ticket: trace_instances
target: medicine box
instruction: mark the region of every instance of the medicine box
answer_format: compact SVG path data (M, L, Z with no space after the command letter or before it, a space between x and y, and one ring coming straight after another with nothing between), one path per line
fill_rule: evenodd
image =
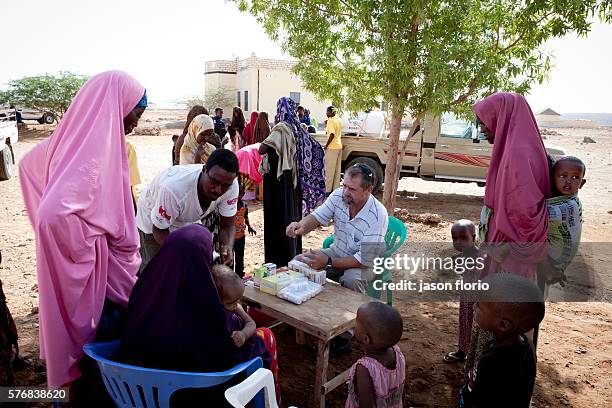
M260 290L265 293L275 295L282 289L292 283L296 276L292 276L287 273L279 273L262 278L260 284Z
M265 266L261 266L256 268L255 267L253 274L253 280L258 283L260 283L262 279L268 276L268 271L266 267Z

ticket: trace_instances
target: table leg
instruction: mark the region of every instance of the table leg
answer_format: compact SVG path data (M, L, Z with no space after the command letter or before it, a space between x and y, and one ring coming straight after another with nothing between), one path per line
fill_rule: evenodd
M314 398L314 408L325 408L325 391L323 385L325 384L327 377L327 372L329 356L330 341L318 340L317 355L315 378Z
M297 344L302 346L306 344L306 336L304 332L298 329L295 330L296 342Z

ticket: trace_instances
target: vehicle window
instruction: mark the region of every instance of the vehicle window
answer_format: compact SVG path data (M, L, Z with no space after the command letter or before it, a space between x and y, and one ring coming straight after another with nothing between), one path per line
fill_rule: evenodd
M473 123L464 119L456 117L453 113L446 113L442 115L440 133L442 137L470 139L472 138L472 133Z

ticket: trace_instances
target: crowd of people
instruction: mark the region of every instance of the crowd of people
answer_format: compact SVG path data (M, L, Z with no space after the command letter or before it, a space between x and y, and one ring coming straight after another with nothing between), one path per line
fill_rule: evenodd
M229 125L223 121L223 110L217 107L212 118L203 106L190 109L182 134L175 138L171 165L155 177L138 195L132 187L140 181L135 154L124 137L134 129L147 106L146 89L124 72L110 71L94 76L81 88L53 135L26 154L20 164L20 179L27 210L35 232L40 306L40 349L50 387L70 386L70 401L77 406L91 400L93 385L102 386L95 364L83 357L83 344L121 338L121 361L145 367L186 371L222 371L259 355L275 377L278 392L278 346L271 330L256 327L256 322L242 306L245 239L258 232L250 225L246 195L254 185L263 193L264 261L284 265L296 257L352 291L363 293L376 277L372 270L373 259L384 254L389 213L372 193L375 175L365 163L346 168L341 181L342 124L334 107L327 108L327 144L321 145L308 130L314 126L308 111L287 97L279 98L272 128L266 112L252 112L248 124L241 109L234 107ZM462 293L459 320L459 349L448 353L443 361L466 363L466 384L459 390L458 407L528 407L535 381L537 329L543 318L547 285L560 281L580 239L581 206L576 193L584 185L585 163L568 156L555 162L548 157L529 106L521 95L497 92L473 106L486 140L494 145L479 228L468 220L458 220L450 230L454 245L462 257L486 256L485 267L464 273L464 281L486 280L493 289L477 297ZM346 407L402 407L406 361L398 345L404 329L398 310L377 301L363 304L357 312L355 330L339 335L332 344L332 353L347 352L354 337L367 353L351 368ZM334 221L334 242L329 248L302 253L301 237ZM185 405L221 397L214 389L206 391L186 390L175 398ZM0 352L16 345L16 336L2 339ZM9 315L2 327L14 327ZM567 212L577 215L567 222Z

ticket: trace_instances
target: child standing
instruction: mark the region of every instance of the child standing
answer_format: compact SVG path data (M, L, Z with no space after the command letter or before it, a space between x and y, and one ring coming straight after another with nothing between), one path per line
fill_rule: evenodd
M244 252L246 240L246 231L248 227L248 233L255 236L257 232L251 227L248 216L248 206L243 200L245 187L243 182L239 182L239 193L235 218L235 229L234 254L235 272L240 278L244 277Z
M517 408L529 408L536 375L536 356L532 343L525 334L536 327L544 319L545 307L542 294L532 281L523 277L506 273L498 273L486 277L484 281L489 285L489 289L480 295L474 311L474 319L481 329L492 332L494 340L487 342L479 361L469 370L465 385L460 389L458 408L480 407Z
M544 274L548 284L565 280L564 271L575 256L581 238L582 216L582 205L577 195L579 189L587 182L584 177L586 169L585 165L578 157L567 156L561 158L554 163L551 169L553 185L553 197L547 200L547 207L549 218L549 229L547 238L548 248L548 257L550 268L545 269Z
M346 408L368 407L391 408L401 408L405 376L405 359L397 343L401 340L403 329L402 317L397 310L383 303L377 302L369 302L360 306L357 312L355 332L355 336L366 350L366 356L358 360L351 368L348 397L346 403Z
M465 361L468 352L470 348L470 343L473 319L473 305L470 294L463 290L460 295L459 320L459 349L448 353L443 359L443 361L449 363ZM480 254L479 248L475 246L476 234L475 226L470 220L462 219L452 225L451 232L454 248L461 253L460 257L467 259L471 258L475 260ZM466 269L462 274L462 280L467 283L475 282L480 274L480 270L476 268Z

